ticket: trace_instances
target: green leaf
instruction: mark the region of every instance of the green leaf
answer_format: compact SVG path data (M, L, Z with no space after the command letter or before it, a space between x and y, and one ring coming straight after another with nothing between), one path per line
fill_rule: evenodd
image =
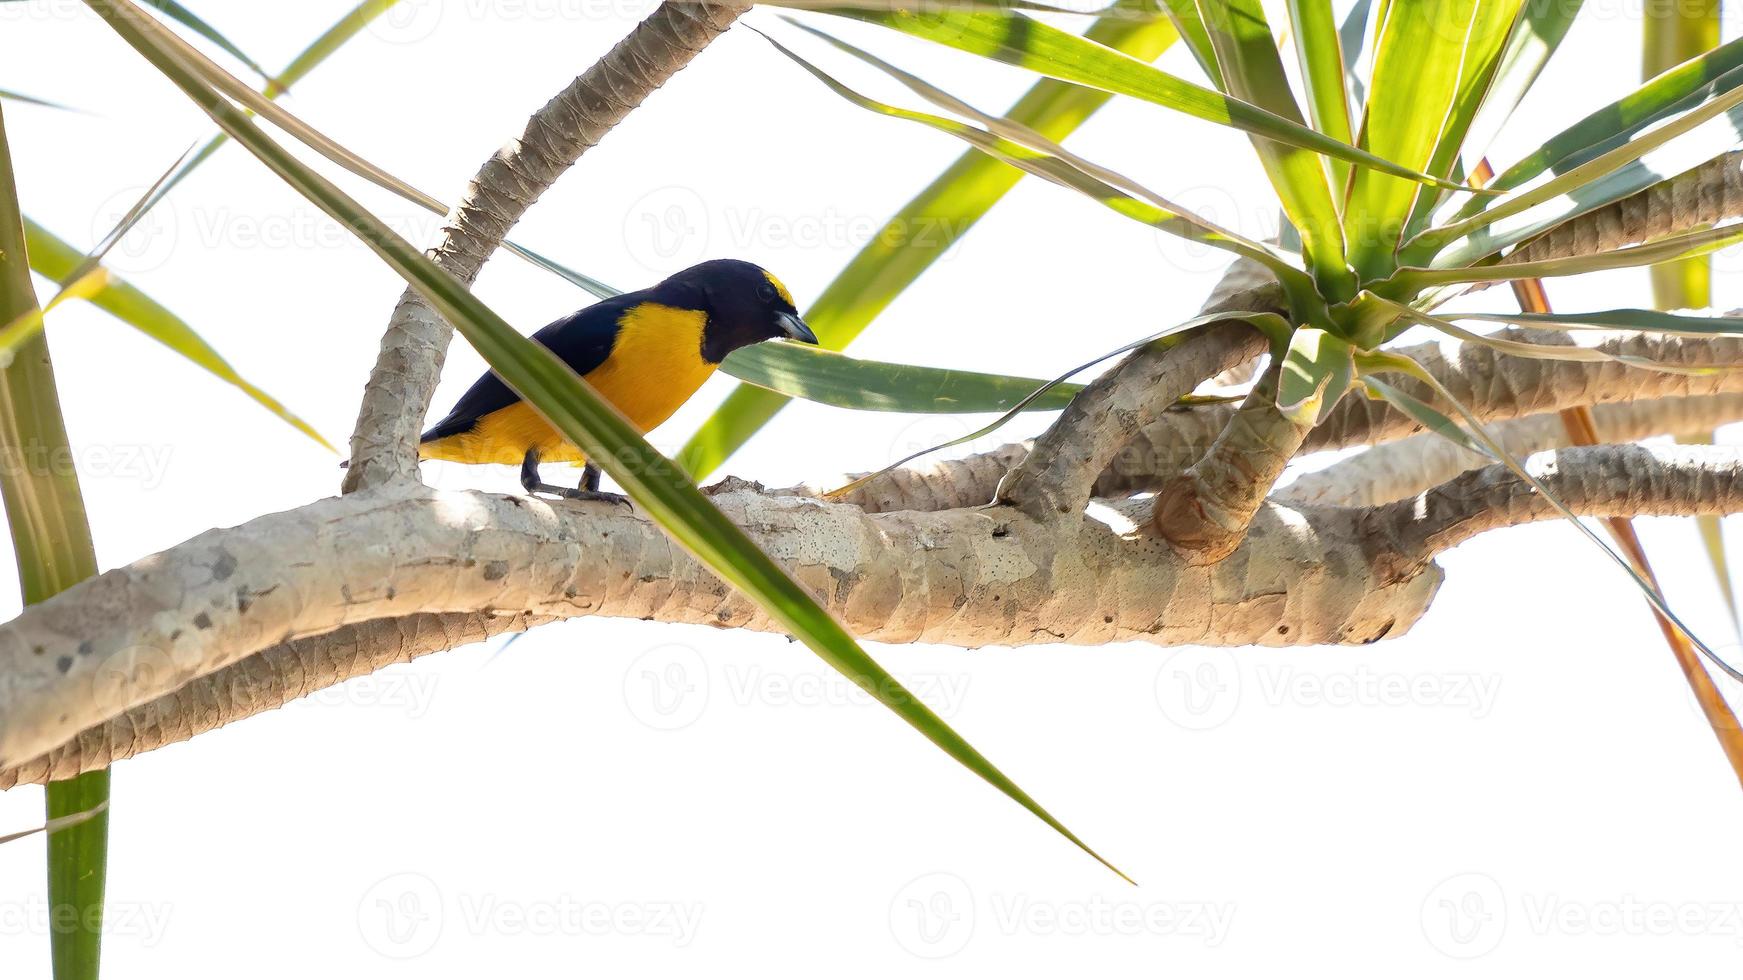
M894 299L938 259L1023 177L1021 171L970 148L896 212L829 284L804 315L826 348L840 350L857 337ZM754 386L739 385L680 450L678 464L699 478L709 475L786 404L787 398ZM1006 117L1056 141L1062 140L1111 98L1108 93L1045 78L1031 87L1009 110ZM1139 20L1110 15L1091 24L1086 37L1142 60L1154 59L1177 39L1172 25L1161 19Z
M1363 148L1413 171L1429 165L1457 91L1465 39L1481 0L1392 0L1379 35L1361 136ZM1353 175L1344 216L1350 260L1363 280L1382 277L1393 269L1393 254L1416 197L1417 185L1385 173L1360 169Z
M1743 225L1733 224L1717 228L1707 228L1669 236L1646 243L1593 254L1535 261L1437 269L1405 268L1398 271L1395 278L1406 291L1414 292L1430 286L1457 283L1562 277L1648 265L1694 256L1703 256L1743 240Z
M1743 67L1743 39L1737 39L1658 75L1627 95L1595 111L1554 136L1499 174L1491 186L1506 190L1521 186L1551 169L1565 170L1564 161L1599 148L1609 148L1634 136L1655 121L1678 109L1690 96L1696 96L1736 68ZM1481 209L1481 200L1465 205L1467 214Z
M1352 385L1355 374L1352 345L1320 328L1305 326L1294 331L1282 361L1278 384L1277 407L1287 419L1302 425L1317 425Z
M1218 90L1224 90L1224 79L1196 0L1163 0L1166 11L1182 40L1200 67Z
M0 486L25 605L35 604L97 573L96 557L76 469L72 467L0 465ZM49 835L47 844L48 902L55 914L50 923L51 958L55 980L97 980L106 877L108 814L102 814ZM69 445L47 341L40 333L27 343L22 354L0 368L0 457L14 461L29 458L26 454L67 452ZM0 323L39 312L26 256L27 252L4 120L0 116ZM70 816L107 805L110 793L107 769L49 783L45 795L47 824L64 826Z
M349 197L267 137L194 69L139 25L137 10L126 0L86 0L106 22L278 176L330 216L352 229L378 256L424 296L478 350L492 369L566 438L605 470L669 536L721 579L750 598L826 662L867 691L941 749L1105 865L1113 869L863 651L855 639L796 582L640 435L634 427L547 349L520 335L465 287Z
M1424 232L1405 247L1406 264L1419 264L1432 254L1434 267L1467 265L1560 224L1684 172L1735 148L1743 119L1743 69L1737 69L1713 83L1699 105L1660 120L1630 140L1543 181L1514 191L1469 217Z
M1311 295L1311 286L1295 263L1270 246L1255 242L1187 211L1127 177L1077 155L1026 126L984 112L857 47L814 28L796 25L898 80L909 89L944 109L969 117L988 127L985 131L952 119L898 108L859 94L770 36L762 35L771 45L842 98L868 111L920 124L947 133L1012 166L1078 192L1120 214L1183 239L1221 248L1266 265L1294 295Z
M242 391L258 403L329 450L334 448L316 430L274 398L244 378L188 324L132 285L109 277L105 284L87 297L90 302ZM25 229L31 268L46 278L61 282L77 270L83 257L77 249L27 218ZM16 345L16 340L0 344L0 351L11 351Z
M1679 630L1708 661L1734 679L1743 682L1743 673L1719 657L1691 630L1677 616L1657 588L1645 579L1626 559L1619 555L1493 437L1475 416L1430 373L1408 357L1391 352L1365 352L1357 355L1358 368L1371 385L1374 380L1369 375L1387 372L1403 373L1429 386L1439 398L1451 405L1461 417L1470 434L1486 449L1486 454L1498 460L1545 499L1589 541L1622 569L1660 615Z
M219 91L266 118L337 165L434 214L447 215L448 206L362 158L272 101L289 85L390 4L380 0L357 8L322 36L293 63L294 72L256 92L226 72L192 46L153 21L141 26L177 55L207 76ZM600 296L601 284L513 242L504 242L504 247L529 262ZM146 212L154 206L183 178L222 143L216 138L211 141L143 204Z
M1310 118L1316 130L1346 144L1354 143L1348 96L1348 76L1342 43L1329 0L1288 0L1287 7ZM1351 165L1341 160L1326 160L1331 184L1340 198L1349 180ZM1357 30L1354 43L1360 44L1361 33ZM1369 0L1357 5L1363 9Z
M908 11L838 11L834 12L1052 77L1143 100L1199 118L1307 149L1410 180L1453 188L1461 186L1442 181L1326 136L1250 104L1178 78L1137 59L1019 14L945 10L918 14Z
M1356 282L1346 263L1342 225L1328 186L1326 173L1318 156L1302 149L1255 136L1252 144L1285 211L1300 236L1305 256L1323 297L1334 302L1348 299L1355 293ZM1198 0L1199 11L1217 58L1227 93L1299 126L1304 122L1293 95L1270 27L1258 0Z
M1529 91L1560 44L1583 6L1584 0L1526 0L1503 49L1494 79L1467 131L1464 143L1467 172L1485 157L1494 138L1507 124L1525 93Z
M1542 314L1530 313L1459 313L1450 315L1455 319L1514 324L1519 326L1569 329L1632 330L1686 336L1743 336L1743 317L1676 314L1656 310L1624 308L1591 312Z
M814 346L776 341L742 348L727 356L720 369L739 380L786 395L852 410L933 414L960 414L1008 411L1021 403L1023 411L1061 410L1082 386L1062 384L1049 388L1042 397L1024 400L1047 383L1036 379L859 359Z
M1364 377L1361 382L1370 399L1385 401L1428 430L1469 451L1491 459L1496 458L1488 448L1472 437L1457 423L1428 404L1401 390L1374 377Z
M265 78L271 77L262 67L223 35L181 4L171 0L140 0L145 6L152 7L206 39L239 61L252 72Z
M1597 348L1572 345L1537 344L1480 334L1464 329L1450 320L1420 311L1370 293L1364 293L1372 302L1405 320L1430 327L1462 341L1487 347L1510 355L1545 360L1593 363L1610 362L1671 374L1705 376L1742 368L1729 365L1693 366L1666 363L1629 355L1612 354Z
M961 437L912 453L828 493L826 497L837 498L895 469L923 456L977 440L988 436L1044 398L1053 390L1065 384L1069 378L1111 358L1149 345L1170 343L1186 332L1211 323L1232 320L1243 320L1254 326L1277 347L1287 342L1290 324L1278 314L1247 311L1233 311L1202 315L1139 339L1075 367L1046 383L986 425ZM1198 396L1188 396L1180 400L1181 404L1202 403L1205 399ZM1233 399L1212 399L1222 401Z
M63 104L9 90L0 89L0 100L8 100L25 104L71 112L83 112Z
M1346 80L1353 106L1352 118L1358 117L1365 100L1365 73L1362 69L1363 56L1370 50L1366 42L1370 33L1377 34L1388 0L1380 0L1378 15L1370 32L1369 22L1373 14L1374 0L1359 0L1351 8L1339 30L1339 44L1346 69ZM1347 181L1337 186L1347 187Z
M1521 22L1522 0L1482 0L1478 5L1465 42L1458 83L1448 115L1427 168L1429 173L1444 175L1451 173L1458 164L1471 125L1487 99L1500 67L1502 54L1514 28ZM1444 195L1428 188L1418 194L1406 234L1412 234L1426 225L1433 207ZM1469 163L1474 166L1478 158L1470 158Z

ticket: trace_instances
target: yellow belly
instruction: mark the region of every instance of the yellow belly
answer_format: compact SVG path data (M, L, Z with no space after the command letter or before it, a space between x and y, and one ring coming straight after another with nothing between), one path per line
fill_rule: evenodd
M716 367L701 358L702 333L706 325L706 314L649 303L633 308L623 316L611 355L584 379L643 434L664 422L712 375ZM520 464L529 450L537 450L543 462L585 463L581 450L567 441L525 402L519 402L482 417L471 431L420 445L422 458L468 463Z

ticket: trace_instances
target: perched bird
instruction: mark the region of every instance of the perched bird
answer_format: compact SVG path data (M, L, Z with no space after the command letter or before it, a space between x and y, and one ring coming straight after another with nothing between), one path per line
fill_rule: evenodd
M726 356L734 350L769 339L788 338L816 345L817 338L798 315L790 292L771 274L751 263L721 258L694 265L647 289L605 300L544 326L531 339L548 347L644 433L668 419L708 379ZM420 437L420 458L475 464L520 464L522 485L529 493L542 492L577 499L623 499L597 490L601 472L493 373L484 374L460 399L452 411ZM543 483L538 468L541 462L586 463L580 486L574 489Z

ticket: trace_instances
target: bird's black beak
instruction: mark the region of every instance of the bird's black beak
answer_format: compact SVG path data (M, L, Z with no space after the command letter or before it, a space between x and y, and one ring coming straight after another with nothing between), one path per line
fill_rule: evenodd
M776 315L776 321L782 336L804 343L815 345L819 345L819 340L809 326L801 319L795 315L779 311Z

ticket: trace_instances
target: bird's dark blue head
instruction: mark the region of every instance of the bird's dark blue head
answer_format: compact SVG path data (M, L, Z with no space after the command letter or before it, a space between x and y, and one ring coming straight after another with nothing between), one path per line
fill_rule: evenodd
M786 338L812 344L819 343L814 334L798 315L791 293L774 276L755 264L733 259L715 259L698 264L673 275L654 288L656 293L667 292L691 295L708 316L703 338L702 358L711 363L718 363L734 350L769 339Z

